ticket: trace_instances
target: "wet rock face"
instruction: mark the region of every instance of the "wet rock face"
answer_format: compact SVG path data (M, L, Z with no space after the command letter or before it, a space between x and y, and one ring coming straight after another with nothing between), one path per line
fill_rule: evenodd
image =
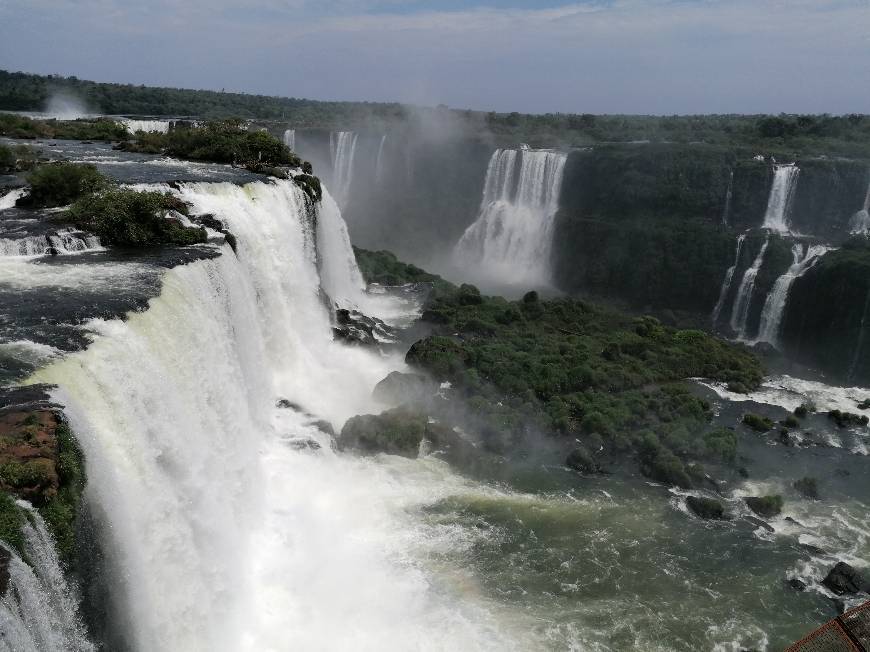
M870 582L857 570L845 562L838 562L831 570L826 577L822 580L822 584L837 595L854 594L861 592L870 593Z
M60 483L57 466L59 461L59 445L56 430L61 422L56 410L44 408L35 410L11 410L0 413L0 489L29 501L36 506L44 505L56 496Z
M357 310L338 309L335 313L335 325L333 329L334 338L352 345L377 346L379 342L376 333L385 339L392 339L393 334L391 328L381 320L367 316Z

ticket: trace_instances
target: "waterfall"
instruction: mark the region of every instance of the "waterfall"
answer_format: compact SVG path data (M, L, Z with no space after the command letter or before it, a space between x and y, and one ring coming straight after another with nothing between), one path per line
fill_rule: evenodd
M731 327L739 339L745 338L748 315L757 274L764 260L764 256L769 245L770 235L768 234L758 254L752 264L744 273L733 304L730 322Z
M17 188L19 189L14 189L0 197L0 210L6 210L15 207L16 203L19 198L23 197L26 192L26 188Z
M725 203L722 216L722 224L727 227L728 223L733 195L733 190L734 172L732 168L729 172L729 179L726 192Z
M814 245L806 248L801 244L796 244L792 246L793 263L786 272L777 279L766 299L762 311L758 337L755 341L762 341L777 346L779 333L789 291L795 280L813 266L818 259L831 249L825 245Z
M246 184L183 184L176 192L199 212L213 213L237 236L237 256L225 245L220 257L176 267L164 273L162 291L144 312L129 313L127 320L93 321L94 341L87 350L67 356L34 374L33 381L57 384L53 398L63 404L85 452L88 476L86 497L104 536L113 612L107 625L126 646L135 650L212 651L266 650L501 649L508 647L483 606L475 610L469 597L461 599L444 584L432 584L415 553L426 535L410 514L438 494L444 481L420 483L426 474L400 472L408 461L337 455L315 419L327 419L338 429L351 414L379 411L370 395L374 385L390 371L405 368L400 355L384 356L332 341L329 310L321 298L321 278L350 270L350 260L318 261L329 252L344 251L343 236L333 223L341 216L313 215L301 190L290 181ZM277 398L287 398L301 409L276 408ZM336 287L354 287L355 277L333 282Z
M330 133L330 149L333 171L332 184L338 204L342 206L346 203L352 180L354 159L358 136L354 132L346 131Z
M51 254L58 255L71 254L102 250L99 238L73 229L62 229L52 234L11 239L0 238L0 257L13 256L39 256Z
M774 170L774 177L769 196L767 207L764 218L763 227L779 232L789 233L788 215L800 168L793 164L789 165L775 165Z
M383 155L384 147L387 137L385 133L381 138L377 154L375 170L375 178L376 182L381 183L383 176Z
M465 232L457 244L454 253L457 263L473 273L477 272L492 281L506 282L510 284L547 284L550 280L550 264L553 224L558 205L566 157L564 153L540 150L500 150L493 154L488 165L480 211L476 220Z
M850 223L850 234L861 234L870 232L870 178L868 178L868 186L862 208L857 211L853 216Z
M739 263L742 246L746 237L745 233L738 236L737 241L734 263L727 271L721 288L720 293L711 318L713 326L717 324L732 283L734 274Z
M286 129L283 134L283 143L291 150L295 151L295 129Z
M123 118L120 121L131 134L138 132L168 133L170 126L170 121L164 120L137 120Z
M22 530L24 541L24 552L30 564L26 563L12 550L3 546L11 557L8 564L9 585L0 602L0 650L12 652L38 652L58 650L81 652L95 650L94 646L89 642L77 613L77 598L67 584L50 535L41 516L26 503L20 503L26 517Z

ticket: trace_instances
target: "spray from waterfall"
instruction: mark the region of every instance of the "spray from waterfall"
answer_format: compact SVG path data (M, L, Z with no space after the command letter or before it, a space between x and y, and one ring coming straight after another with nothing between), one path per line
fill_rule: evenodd
M382 181L383 175L383 155L385 143L387 138L387 134L383 134L381 138L377 154L375 170L375 180L378 184Z
M295 151L295 129L286 129L283 134L283 143L291 150Z
M553 229L567 156L563 153L543 150L499 150L491 156L487 171L482 201L477 219L465 232L455 247L454 256L458 265L472 275L493 282L512 284L546 284L550 282L550 265Z
M22 531L24 539L24 552L29 563L25 563L13 549L2 546L10 558L8 564L9 584L0 602L0 649L18 652L40 652L50 650L61 650L73 652L89 652L95 648L88 640L77 611L78 599L66 580L51 537L41 516L25 502L19 503L26 516Z
M740 340L745 338L750 305L757 275L762 264L770 241L770 235L768 234L758 254L752 264L744 273L733 304L730 323L731 328Z
M746 237L745 233L738 236L737 241L734 263L727 271L721 287L719 297L713 311L711 319L713 326L717 324L732 284L734 274L739 263L742 247Z
M330 149L333 172L331 184L337 201L340 206L345 206L352 181L354 159L358 136L356 133L348 131L330 133Z
M795 280L812 267L830 248L823 245L816 245L805 247L801 244L796 244L792 246L793 263L786 272L777 279L766 299L762 310L759 331L756 341L765 342L777 347L779 343L778 339L782 324L782 320L791 287Z
M128 132L133 133L139 132L164 133L168 133L170 126L170 121L166 120L139 120L123 118L118 121L125 126Z
M853 216L850 222L850 234L865 234L870 232L870 170L868 170L868 185L862 208L857 211Z
M769 196L767 207L764 218L763 227L782 233L789 233L788 219L790 208L800 169L794 164L788 165L775 165L774 170L774 176Z

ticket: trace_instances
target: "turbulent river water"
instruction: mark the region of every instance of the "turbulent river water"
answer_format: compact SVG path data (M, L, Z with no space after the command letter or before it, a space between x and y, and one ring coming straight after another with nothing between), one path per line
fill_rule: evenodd
M86 595L105 596L91 634L111 650L718 650L778 650L835 614L829 595L816 583L838 559L866 568L870 559L867 429L837 433L818 416L803 446L786 446L774 438L742 433L740 443L749 479L735 478L724 496L735 518L727 522L704 522L687 512L684 494L651 484L630 470L613 477L582 478L543 454L454 469L433 450L414 460L384 455L366 458L334 452L320 420L339 428L350 415L381 411L370 391L390 371L404 369L402 350L380 354L332 341L329 303L358 308L401 327L412 321L419 307L409 298L366 292L337 205L327 194L314 215L297 186L158 158L124 156L92 146L71 146L72 157L95 162L129 183L181 182L164 188L221 220L238 238L237 253L217 241L185 258L94 251L60 256L0 257L0 352L7 372L0 380L51 383L88 460L86 502L102 555ZM697 385L723 419L735 421L745 407L781 418L809 395L820 405L852 406L870 393L779 376L747 399L714 385ZM765 525L750 517L740 498L761 493L783 493L786 511ZM819 477L822 501L801 500L790 485L805 474ZM83 626L69 613L58 621L76 646L87 650ZM785 584L790 577L807 580L811 590L798 593ZM299 409L276 407L283 398ZM0 217L22 219L13 209Z

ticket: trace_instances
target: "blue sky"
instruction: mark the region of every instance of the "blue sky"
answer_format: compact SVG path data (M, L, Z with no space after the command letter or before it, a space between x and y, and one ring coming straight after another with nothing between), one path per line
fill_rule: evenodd
M0 0L0 67L107 81L231 90L313 98L409 102L498 111L628 113L870 112L870 0L604 0L573 2L514 0L97 0Z

